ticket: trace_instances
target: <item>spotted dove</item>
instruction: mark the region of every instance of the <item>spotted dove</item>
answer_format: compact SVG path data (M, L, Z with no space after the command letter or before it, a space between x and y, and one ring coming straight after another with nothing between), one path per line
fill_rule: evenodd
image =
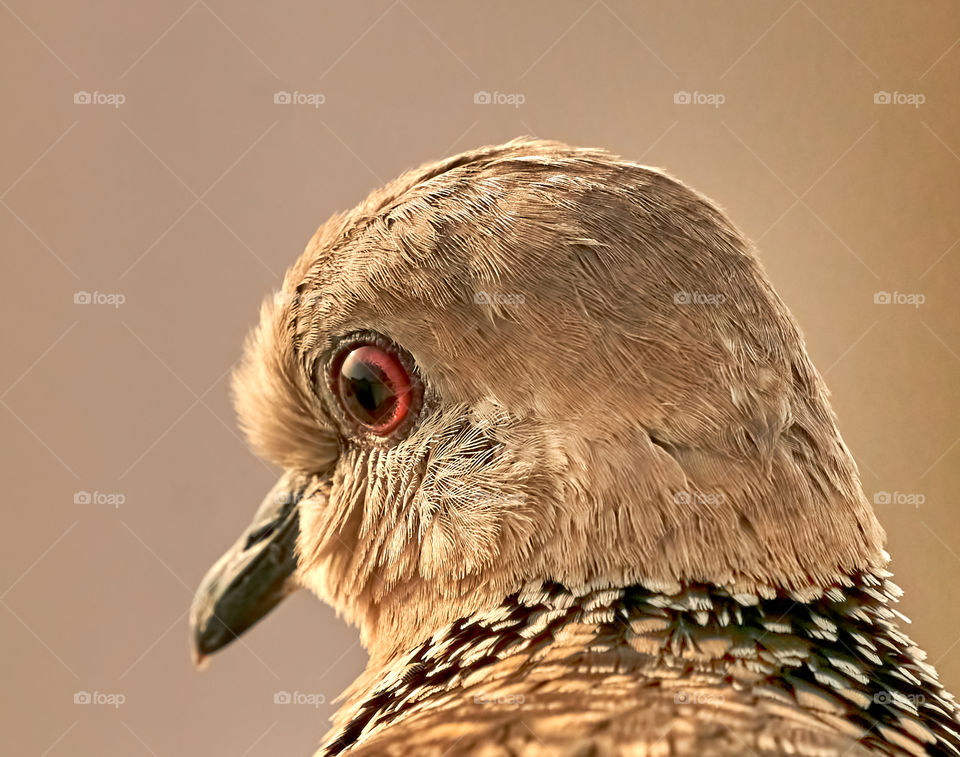
M198 659L226 645L297 586L308 587L359 628L369 666L348 692L318 755L756 755L960 755L956 707L920 651L900 630L883 536L798 327L765 275L750 244L713 203L668 175L599 151L522 138L466 153L410 171L320 228L274 298L264 304L234 381L238 415L255 451L286 471L236 545L209 571L191 613Z

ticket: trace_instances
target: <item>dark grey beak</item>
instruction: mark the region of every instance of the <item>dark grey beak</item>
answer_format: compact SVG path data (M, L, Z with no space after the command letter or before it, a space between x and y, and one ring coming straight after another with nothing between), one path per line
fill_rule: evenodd
M195 661L199 665L204 658L229 644L271 611L281 600L296 588L293 577L296 567L295 546L299 531L299 501L302 495L304 483L284 476L265 498L254 516L253 521L240 538L210 569L200 584L190 610L190 619Z

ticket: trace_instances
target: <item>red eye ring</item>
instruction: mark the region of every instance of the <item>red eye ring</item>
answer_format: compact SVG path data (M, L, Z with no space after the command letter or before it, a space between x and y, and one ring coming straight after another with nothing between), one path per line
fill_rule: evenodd
M395 431L419 409L420 397L420 386L408 368L408 362L393 345L380 345L378 341L356 342L340 350L332 364L332 386L335 396L348 419L362 429L378 436L386 436Z

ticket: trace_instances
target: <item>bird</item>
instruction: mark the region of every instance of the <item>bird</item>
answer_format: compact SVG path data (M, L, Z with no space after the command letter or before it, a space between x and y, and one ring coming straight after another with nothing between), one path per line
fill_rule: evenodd
M190 612L197 661L228 645L299 586L311 590L357 629L370 658L366 669L347 690L317 756L442 755L858 756L960 754L957 707L918 647L903 632L883 529L865 495L855 461L838 430L825 383L810 359L799 326L771 285L754 246L715 203L669 174L599 150L526 137L473 150L411 170L321 226L261 312L233 378L239 421L255 453L284 470L245 533L203 579Z

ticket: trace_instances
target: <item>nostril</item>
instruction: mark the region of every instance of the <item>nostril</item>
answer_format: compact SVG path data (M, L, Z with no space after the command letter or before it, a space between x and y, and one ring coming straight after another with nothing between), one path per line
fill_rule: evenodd
M243 550L247 550L268 538L275 532L277 523L271 522L251 532L248 536Z

